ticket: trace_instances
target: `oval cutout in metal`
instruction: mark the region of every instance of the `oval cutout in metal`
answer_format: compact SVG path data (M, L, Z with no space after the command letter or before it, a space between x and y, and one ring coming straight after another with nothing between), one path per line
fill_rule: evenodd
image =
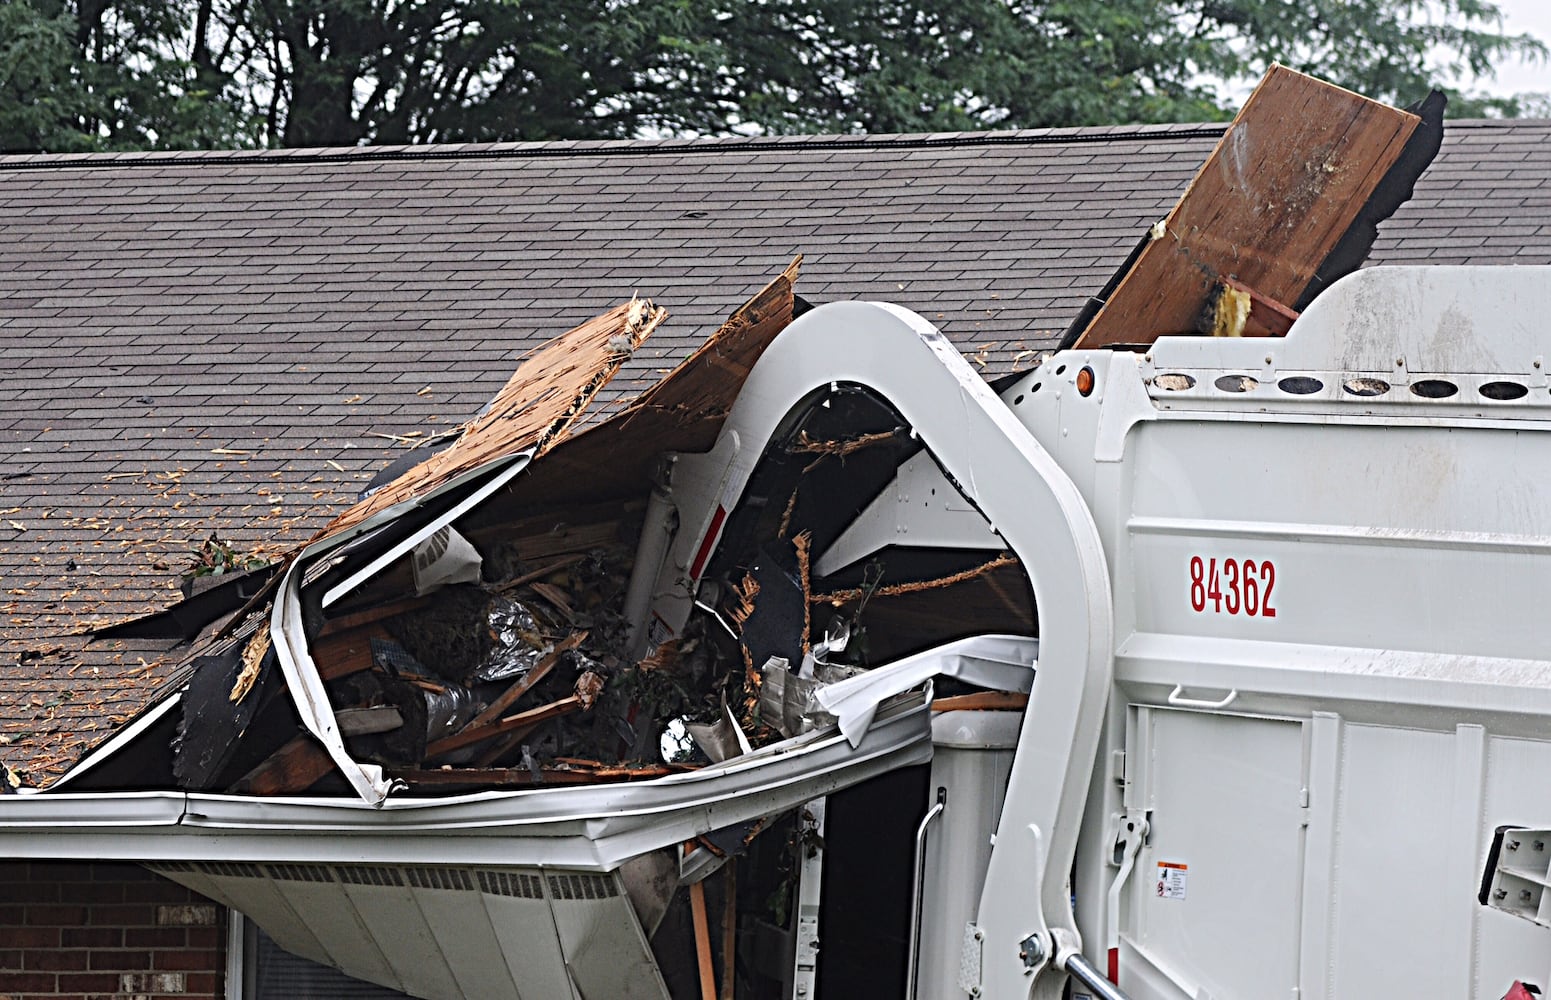
M1220 391L1232 393L1241 393L1251 391L1258 387L1258 380L1248 375L1224 375L1218 377L1213 384Z
M1167 373L1158 375L1154 379L1154 384L1158 387L1168 391L1179 391L1191 389L1196 384L1196 380L1193 376L1183 373Z
M1352 395L1362 397L1372 397L1382 395L1390 391L1392 385L1381 379L1369 377L1355 377L1345 381L1342 386L1345 392Z
M1455 395L1458 391L1458 387L1452 382L1441 379L1424 379L1411 384L1410 389L1412 394L1423 398L1436 399L1448 398Z
M1324 384L1319 379L1307 376L1289 376L1278 381L1278 388L1287 393L1298 395L1304 395L1316 393L1324 389Z
M1494 381L1480 386L1478 392L1485 398L1498 401L1509 401L1522 398L1528 394L1528 388L1520 383L1508 381Z

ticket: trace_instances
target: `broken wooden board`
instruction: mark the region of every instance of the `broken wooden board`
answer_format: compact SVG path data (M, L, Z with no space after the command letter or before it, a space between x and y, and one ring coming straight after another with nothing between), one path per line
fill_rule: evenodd
M1273 66L1239 113L1175 207L1156 227L1130 268L1075 342L1077 348L1095 348L1115 344L1148 344L1163 335L1192 333L1206 300L1221 277L1232 277L1277 303L1296 303L1401 153L1422 119L1280 66Z
M343 512L316 537L320 539L344 530L399 502L423 495L463 473L495 459L530 448L540 455L565 437L594 398L638 346L666 318L667 312L646 300L633 300L590 320L528 354L483 414L468 422L458 440Z
M301 733L294 737L230 788L231 793L262 796L302 793L335 768L326 750L309 734Z
M526 509L644 495L651 488L653 468L662 452L701 452L711 449L749 371L775 336L792 321L796 307L794 288L802 257L798 257L778 276L735 311L697 351L623 410L601 423L584 428L552 449L543 462L533 464L513 487Z

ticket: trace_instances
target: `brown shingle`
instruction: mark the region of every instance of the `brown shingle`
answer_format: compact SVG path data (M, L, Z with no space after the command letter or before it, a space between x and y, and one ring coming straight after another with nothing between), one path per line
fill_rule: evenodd
M1185 125L933 136L829 137L129 155L0 157L0 358L0 760L46 779L155 694L161 647L64 638L85 624L158 609L176 597L177 576L212 529L240 548L263 544L275 552L316 532L399 448L387 435L446 430L471 415L504 383L522 353L636 291L670 308L670 319L613 383L620 393L638 389L686 356L706 333L799 251L807 255L798 291L809 299L888 298L932 318L992 375L1031 366L1186 185L1222 127ZM1450 123L1443 151L1409 203L1381 231L1373 261L1495 263L1551 260L1551 122ZM63 649L19 663L24 650Z

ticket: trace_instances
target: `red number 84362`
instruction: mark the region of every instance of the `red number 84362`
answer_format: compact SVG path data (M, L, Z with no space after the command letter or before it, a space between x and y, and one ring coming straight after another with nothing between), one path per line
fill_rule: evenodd
M1272 604L1272 595L1276 580L1276 568L1271 560L1264 561L1208 558L1193 555L1190 560L1190 597L1192 610L1199 613L1209 610L1216 613L1274 618L1278 614Z

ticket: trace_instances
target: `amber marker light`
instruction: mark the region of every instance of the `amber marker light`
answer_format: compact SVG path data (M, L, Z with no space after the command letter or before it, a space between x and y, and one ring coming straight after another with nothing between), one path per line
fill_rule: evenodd
M1090 395L1094 389L1095 377L1093 368L1085 366L1078 373L1076 377L1076 388L1080 395L1086 397Z

